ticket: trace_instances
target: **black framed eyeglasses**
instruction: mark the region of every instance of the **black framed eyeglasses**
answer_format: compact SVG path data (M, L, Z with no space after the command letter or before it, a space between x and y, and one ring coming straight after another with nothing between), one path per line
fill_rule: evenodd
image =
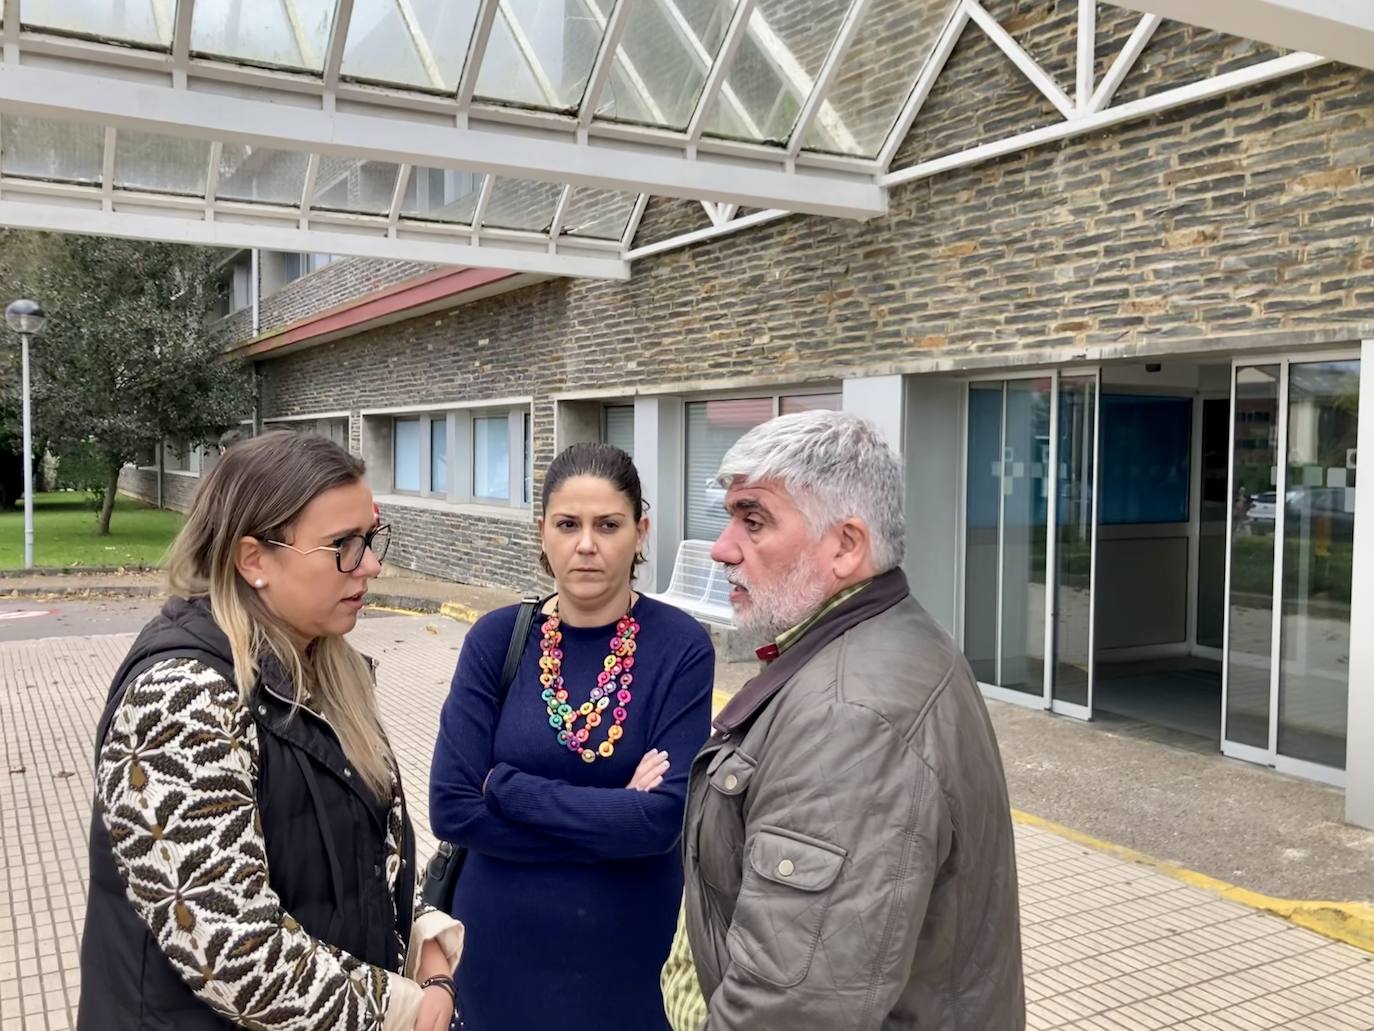
M379 563L383 562L389 547L391 536L390 524L381 524L365 534L351 534L337 539L330 544L308 549L302 549L281 541L265 539L264 543L289 549L301 555L309 555L319 551L331 551L335 552L336 566L341 573L350 573L359 568L369 548Z

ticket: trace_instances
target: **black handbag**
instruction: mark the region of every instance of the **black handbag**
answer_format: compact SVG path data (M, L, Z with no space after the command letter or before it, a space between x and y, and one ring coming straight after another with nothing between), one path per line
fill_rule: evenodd
M467 849L442 840L426 866L421 892L422 903L446 913L452 913L452 903L458 877L466 859ZM526 598L519 608L502 671L498 689L498 716L504 704L517 670L532 623L543 603L542 599Z

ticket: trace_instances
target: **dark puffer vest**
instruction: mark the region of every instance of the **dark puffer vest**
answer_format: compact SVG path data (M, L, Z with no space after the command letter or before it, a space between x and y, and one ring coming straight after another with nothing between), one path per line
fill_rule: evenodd
M375 800L349 768L337 737L325 722L302 708L292 715L292 687L277 663L265 663L251 705L258 741L257 803L266 844L269 882L285 909L310 935L374 966L400 971L413 913L414 837L408 816L403 820L402 865L394 894L387 886L385 841L391 800ZM97 794L90 830L90 887L81 952L81 998L78 1031L220 1031L234 1026L196 998L160 950L151 930L128 903ZM113 680L97 734L97 752L128 685L152 665L170 658L191 657L234 681L230 643L213 620L207 601L173 598L139 636Z

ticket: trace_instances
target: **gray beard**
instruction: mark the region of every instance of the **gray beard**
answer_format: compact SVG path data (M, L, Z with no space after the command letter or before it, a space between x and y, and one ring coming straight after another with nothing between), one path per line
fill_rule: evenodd
M763 640L772 640L785 631L801 623L819 609L827 599L826 589L817 576L808 556L798 558L775 583L766 587L757 587L749 582L737 567L729 569L728 579L749 591L749 605L735 611L736 626L749 636Z

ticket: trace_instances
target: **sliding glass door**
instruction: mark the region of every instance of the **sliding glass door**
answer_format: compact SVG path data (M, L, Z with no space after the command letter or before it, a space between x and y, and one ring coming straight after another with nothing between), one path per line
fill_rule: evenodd
M1096 493L1097 375L1054 375L970 382L967 408L963 610L964 649L977 677L993 693L1086 717L1091 713L1092 649L1092 589Z
M1233 454L1228 566L1223 749L1226 753L1340 785L1345 765L1360 360L1352 356L1319 361L1303 359L1236 365L1233 378Z

